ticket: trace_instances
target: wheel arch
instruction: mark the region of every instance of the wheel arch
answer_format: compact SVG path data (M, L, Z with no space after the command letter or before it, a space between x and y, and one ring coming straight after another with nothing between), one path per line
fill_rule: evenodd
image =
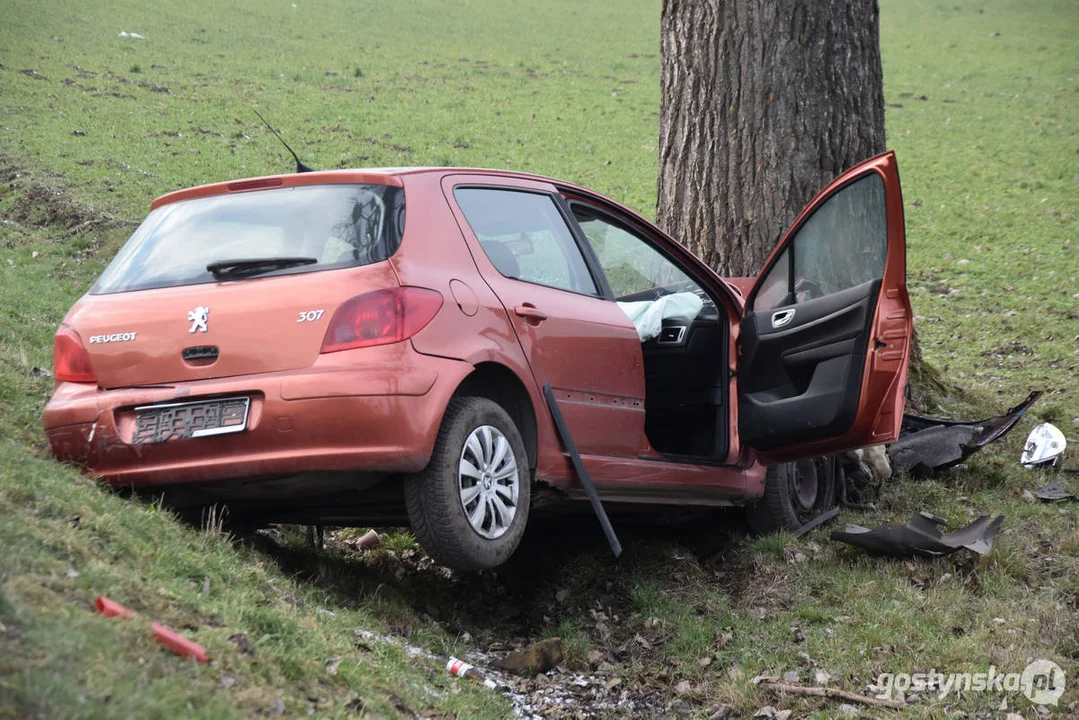
M538 455L538 428L535 407L525 384L513 370L497 362L486 361L476 364L473 371L461 381L454 393L454 397L474 396L487 398L501 406L510 416L521 434L528 457L530 470L535 471Z

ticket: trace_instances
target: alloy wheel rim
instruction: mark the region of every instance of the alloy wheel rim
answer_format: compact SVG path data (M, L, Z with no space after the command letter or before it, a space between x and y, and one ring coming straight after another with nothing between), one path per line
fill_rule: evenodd
M499 429L489 425L484 425L472 430L464 444L458 464L458 481L461 505L472 529L483 538L491 540L501 537L511 526L517 511L519 492L519 471L511 443Z

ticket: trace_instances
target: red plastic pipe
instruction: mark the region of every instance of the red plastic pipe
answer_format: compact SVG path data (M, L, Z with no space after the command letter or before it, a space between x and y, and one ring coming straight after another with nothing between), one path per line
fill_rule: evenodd
M96 599L95 606L98 612L107 617L135 618L135 612L103 596L100 596Z
M204 647L157 623L151 623L151 628L157 641L180 656L191 657L202 663L208 662L208 657ZM94 603L98 612L107 617L136 618L135 612L103 596L99 596Z
M167 628L156 623L151 623L151 627L155 636L159 642L180 656L192 657L202 664L209 661L204 647Z

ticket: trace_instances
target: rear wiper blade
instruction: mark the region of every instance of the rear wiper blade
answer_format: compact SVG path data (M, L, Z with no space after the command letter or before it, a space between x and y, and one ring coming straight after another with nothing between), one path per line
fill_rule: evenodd
M250 277L287 268L318 263L318 259L313 257L273 257L269 258L255 258L231 259L212 262L206 265L206 270L212 273L215 279L224 279Z

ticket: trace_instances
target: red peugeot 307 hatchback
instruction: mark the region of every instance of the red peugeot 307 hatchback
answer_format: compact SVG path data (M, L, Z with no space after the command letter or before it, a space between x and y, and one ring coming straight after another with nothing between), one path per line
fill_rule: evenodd
M87 294L68 313L55 337L55 391L43 415L53 455L80 465L112 486L149 490L184 508L226 503L232 515L260 521L343 525L408 520L421 544L441 563L459 569L484 569L505 562L519 543L536 493L581 499L587 496L558 437L542 388L549 383L598 496L610 502L751 506L765 526L794 526L834 500L835 487L810 457L895 440L900 425L913 318L906 290L903 210L895 157L887 152L843 173L806 207L755 278L725 281L670 237L630 210L583 187L509 171L422 168L313 172L213 184L164 195Z

